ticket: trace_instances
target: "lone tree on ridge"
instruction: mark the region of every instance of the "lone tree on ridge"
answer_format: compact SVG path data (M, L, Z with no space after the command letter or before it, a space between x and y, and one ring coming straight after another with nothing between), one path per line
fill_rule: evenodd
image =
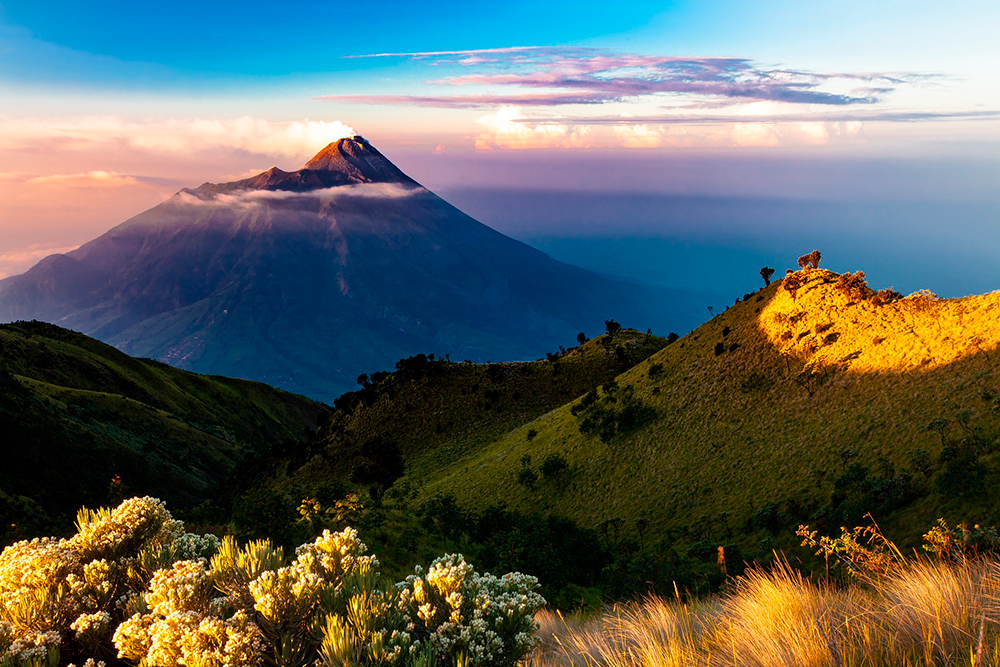
M821 253L817 250L813 250L812 252L798 258L798 265L800 269L805 269L808 267L813 269L817 269L821 258Z

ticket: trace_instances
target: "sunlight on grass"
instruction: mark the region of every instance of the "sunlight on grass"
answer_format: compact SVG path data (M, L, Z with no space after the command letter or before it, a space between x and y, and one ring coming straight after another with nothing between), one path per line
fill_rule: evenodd
M815 368L827 366L844 367L855 373L867 373L937 368L979 353L989 353L1000 339L1000 293L954 299L938 299L928 292L919 292L893 302L880 304L872 291L866 295L836 274L821 269L791 273L761 311L758 320L759 327L781 354L796 358Z
M771 572L753 571L736 580L726 595L716 600L694 602L654 599L612 607L596 618L563 617L545 610L538 615L542 645L531 664L537 667L575 666L642 667L686 666L721 667L867 667L1000 664L1000 562L970 561L954 564L917 561L873 587L852 586L837 588L803 578L786 565L778 565Z

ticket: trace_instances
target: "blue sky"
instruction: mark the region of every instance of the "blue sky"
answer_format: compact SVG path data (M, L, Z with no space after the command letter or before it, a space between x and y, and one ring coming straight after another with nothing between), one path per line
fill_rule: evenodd
M860 197L991 202L1000 194L1000 51L995 44L1000 2L736 2L617 3L596 2L418 3L286 3L0 2L0 275L23 269L48 252L76 246L186 186L234 178L274 166L296 168L329 141L353 130L364 135L421 182L438 189L469 187L606 190L727 196L808 197L841 201L858 191Z

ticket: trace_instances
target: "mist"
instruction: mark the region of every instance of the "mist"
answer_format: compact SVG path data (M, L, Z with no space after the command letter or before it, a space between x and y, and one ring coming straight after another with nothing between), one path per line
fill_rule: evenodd
M778 277L794 266L798 256L816 248L823 253L822 267L838 272L863 270L871 287L891 287L904 294L925 288L945 298L1000 290L1000 265L994 260L1000 253L1000 203L874 201L852 202L762 197L689 196L653 193L556 191L491 188L465 188L446 191L445 198L474 217L565 262L663 288L663 310L652 323L623 323L637 328L666 327L682 334L709 318L709 305L718 313L744 294L763 286L758 270L765 265L776 269Z

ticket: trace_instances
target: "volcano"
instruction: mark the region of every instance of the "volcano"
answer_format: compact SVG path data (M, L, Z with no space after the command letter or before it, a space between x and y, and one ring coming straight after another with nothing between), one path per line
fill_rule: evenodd
M425 351L471 361L533 359L574 340L578 332L598 333L607 318L626 319L645 309L647 296L641 287L561 263L472 219L408 177L361 136L332 142L297 172L275 168L244 180L185 189L70 253L47 256L26 273L0 281L0 320L43 320L96 337L133 356L154 358L185 370L257 380L327 402L355 386L359 373L391 368L397 359Z

